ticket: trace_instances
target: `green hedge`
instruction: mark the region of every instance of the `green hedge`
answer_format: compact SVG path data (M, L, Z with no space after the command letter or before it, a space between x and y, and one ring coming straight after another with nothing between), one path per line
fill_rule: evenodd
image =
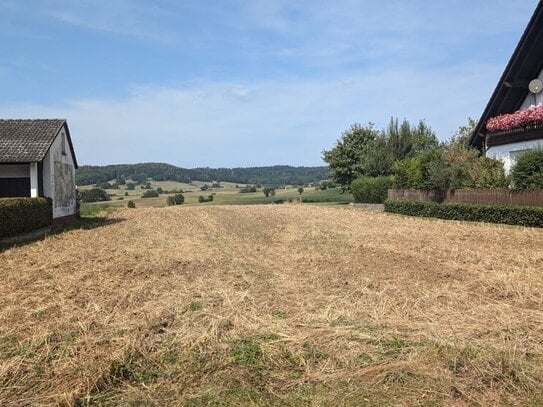
M0 198L0 238L29 232L38 229L52 225L52 206L51 201L45 198Z
M387 197L387 190L392 186L392 178L384 176L376 177L371 177L363 176L365 177L360 177L354 180L351 185L351 191L356 202L365 203L383 203Z
M385 203L385 211L412 216L429 217L452 220L473 221L537 227L543 227L543 208L502 205L490 205L474 204L440 203L402 200L387 200Z

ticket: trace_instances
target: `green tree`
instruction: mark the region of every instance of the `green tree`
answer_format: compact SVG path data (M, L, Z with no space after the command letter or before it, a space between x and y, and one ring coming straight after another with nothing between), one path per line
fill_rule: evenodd
M514 188L519 189L543 189L543 147L536 147L538 148L521 153L518 157L516 162L511 171L511 180Z
M148 198L159 197L159 195L157 191L150 189L148 189L143 193L142 198Z
M297 190L300 195L304 192L304 188L303 187L299 187Z
M341 137L332 149L323 151L323 160L330 166L330 174L333 180L342 186L344 190L348 189L351 183L356 177L360 175L361 164L366 156L372 142L378 137L379 132L374 129L372 122L365 126L355 123L349 129L343 132Z
M110 201L111 199L107 193L106 192L106 191L100 188L93 188L89 190L85 190L81 191L80 195L81 199L81 202L95 202Z
M181 194L176 194L172 196L170 196L168 197L166 202L168 206L179 205L184 203L184 196Z

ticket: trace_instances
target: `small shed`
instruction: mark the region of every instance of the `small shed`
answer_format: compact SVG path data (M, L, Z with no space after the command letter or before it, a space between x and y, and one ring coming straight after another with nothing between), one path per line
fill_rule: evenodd
M66 119L49 119L47 120L0 120L0 197L47 197L52 199L53 213L53 223L58 224L68 222L74 219L77 213L75 171L78 167L76 158Z

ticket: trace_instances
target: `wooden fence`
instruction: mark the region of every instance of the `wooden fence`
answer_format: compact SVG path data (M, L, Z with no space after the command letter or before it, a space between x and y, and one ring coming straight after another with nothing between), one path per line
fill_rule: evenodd
M519 190L497 189L462 189L443 191L432 190L428 191L409 189L389 189L387 196L389 200L405 199L409 200L456 203L492 204L503 205L535 206L539 206L543 207L543 190Z

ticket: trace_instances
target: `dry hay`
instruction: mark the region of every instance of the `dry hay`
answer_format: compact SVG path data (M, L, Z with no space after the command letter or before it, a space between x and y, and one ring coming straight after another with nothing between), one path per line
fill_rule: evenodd
M0 405L193 405L411 405L415 404L480 405L542 403L543 283L543 230L409 218L345 208L286 205L272 206L184 207L126 210L113 214L109 222L87 230L77 229L0 253Z

